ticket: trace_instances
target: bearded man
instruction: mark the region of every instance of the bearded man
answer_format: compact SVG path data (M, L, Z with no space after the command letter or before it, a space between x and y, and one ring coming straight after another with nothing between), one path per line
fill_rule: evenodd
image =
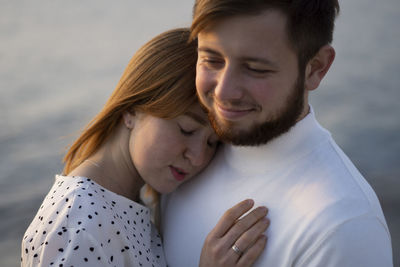
M309 92L317 88L334 60L335 50L331 45L335 18L340 10L337 0L197 0L194 7L194 16L192 24L192 38L198 42L198 55L196 81L197 91L200 101L209 112L209 117L217 134L225 144L221 148L207 169L197 178L185 184L163 201L163 225L165 252L168 264L175 267L197 266L203 242L223 211L228 207L245 198L253 198L257 205L268 206L271 224L267 232L268 240L267 248L254 266L289 267L359 267L393 266L390 234L379 202L373 190L351 162L333 140L329 132L318 123L308 100ZM235 257L237 264L246 252L246 241L249 236L240 236L229 246L221 246L214 255Z

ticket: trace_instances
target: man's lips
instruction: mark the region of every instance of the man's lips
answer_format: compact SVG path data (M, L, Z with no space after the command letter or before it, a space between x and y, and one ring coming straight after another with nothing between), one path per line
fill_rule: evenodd
M240 119L245 116L254 111L254 108L250 108L244 107L246 108L234 107L225 107L217 103L216 104L216 112L222 117L227 120L231 120L232 121Z
M169 166L170 169L172 174L177 181L179 181L179 182L184 180L187 174L183 169L178 168L171 165L172 166Z

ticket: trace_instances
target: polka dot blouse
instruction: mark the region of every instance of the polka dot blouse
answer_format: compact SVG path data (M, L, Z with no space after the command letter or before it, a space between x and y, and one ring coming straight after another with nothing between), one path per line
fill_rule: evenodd
M105 189L88 178L80 177L70 177L57 175L55 183L44 200L37 214L26 231L22 241L21 266L166 266L160 237L150 220L150 210L140 204Z

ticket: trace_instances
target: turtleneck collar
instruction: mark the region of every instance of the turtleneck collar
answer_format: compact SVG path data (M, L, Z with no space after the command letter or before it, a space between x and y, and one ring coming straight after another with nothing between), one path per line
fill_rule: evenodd
M309 114L297 123L287 132L265 144L260 146L239 146L225 145L223 153L228 164L233 168L241 172L248 174L253 174L264 173L283 165L290 165L290 163L302 157L312 151L319 144L330 139L330 133L321 126L317 121L311 105Z

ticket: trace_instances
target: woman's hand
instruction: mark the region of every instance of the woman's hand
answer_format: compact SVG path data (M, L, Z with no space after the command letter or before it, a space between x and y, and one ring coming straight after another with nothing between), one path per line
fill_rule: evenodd
M199 267L242 266L251 266L256 260L264 249L268 238L263 234L269 226L269 221L266 217L268 211L266 207L259 207L253 210L245 216L241 218L241 216L252 208L254 204L253 200L248 199L239 203L225 212L213 230L207 236L203 246Z

